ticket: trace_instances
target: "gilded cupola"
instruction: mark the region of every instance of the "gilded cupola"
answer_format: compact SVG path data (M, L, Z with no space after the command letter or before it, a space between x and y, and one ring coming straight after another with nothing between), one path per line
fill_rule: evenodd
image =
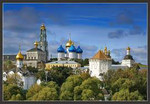
M66 47L72 47L70 46L75 44L74 43L69 36L69 39L67 43L66 42ZM70 34L69 35L70 37Z
M130 47L127 47L127 50L130 50Z
M46 28L44 24L42 24L40 28L41 30L45 30Z
M19 51L17 55L16 54L16 59L19 60L23 60L24 57L23 56L21 53L20 49L20 45L19 47Z
M38 42L36 40L34 44L35 46L36 49L38 46Z

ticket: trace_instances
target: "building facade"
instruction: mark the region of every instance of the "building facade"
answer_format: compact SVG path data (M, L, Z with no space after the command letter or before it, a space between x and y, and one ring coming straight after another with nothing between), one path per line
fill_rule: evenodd
M46 62L46 53L42 50L38 48L38 42L36 42L34 43L35 47L36 48L33 48L27 51L26 54L26 60L24 60L24 63L25 65L37 68L38 67L38 63L42 61L42 62Z
M90 59L89 60L89 71L91 76L95 76L101 80L102 80L102 76L100 76L104 73L106 73L111 66L112 62L112 59L106 56L104 52L101 50L100 50Z
M78 63L73 61L53 61L55 62L50 62L45 64L46 68L45 66L45 69L49 70L53 67L67 67L76 68L81 67L81 64Z

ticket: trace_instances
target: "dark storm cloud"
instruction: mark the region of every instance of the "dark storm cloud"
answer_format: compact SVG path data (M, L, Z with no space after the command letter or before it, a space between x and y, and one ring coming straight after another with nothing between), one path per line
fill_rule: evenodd
M37 23L40 23L39 15L37 11L33 8L26 7L22 8L22 9L18 11L12 10L13 11L8 11L4 12L4 30L16 32L20 32L24 33L35 32L39 27Z
M129 34L132 35L139 35L144 33L141 27L137 25L135 25L132 27L133 28L129 30Z
M115 16L115 20L112 22L110 22L110 26L120 26L118 27L123 26L127 26L125 27L129 30L127 32L127 29L125 34L124 31L125 30L119 30L113 31L108 33L108 38L112 39L115 38L123 38L124 36L137 35L141 35L145 34L145 33L141 26L136 24L135 17L134 18L134 13L130 11L126 10L123 11L125 12L119 13L119 14Z
M111 25L109 26L123 25L130 25L134 24L133 13L131 11L125 10L124 11L116 15L114 20L109 23Z
M121 38L128 35L127 34L127 33L124 32L124 30L115 30L117 31L109 32L108 34L108 38L112 38L110 39L117 38Z

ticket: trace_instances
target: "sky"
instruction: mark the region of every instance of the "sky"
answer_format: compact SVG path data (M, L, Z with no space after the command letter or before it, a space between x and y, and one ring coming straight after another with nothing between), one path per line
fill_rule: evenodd
M96 54L98 50L103 50L106 45L108 50L110 50L112 58L116 61L121 61L126 54L126 48L129 46L131 49L131 54L136 62L144 64L147 64L147 39L148 35L147 24L148 23L147 16L147 3L58 3L46 3L48 4L40 3L4 3L3 6L3 54L17 54L19 49L19 44L21 44L21 52L26 55L26 51L34 47L33 43L36 41L39 41L40 31L40 26L45 23L47 34L48 48L50 57L51 53L53 57L57 57L57 49L61 44L65 49L65 45L69 38L69 33L71 33L71 38L74 43L76 48L79 44L83 51L83 58L91 58Z

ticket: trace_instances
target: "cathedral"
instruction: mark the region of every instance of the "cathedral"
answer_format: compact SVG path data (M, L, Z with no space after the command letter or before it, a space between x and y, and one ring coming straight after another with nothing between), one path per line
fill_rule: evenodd
M76 49L74 43L69 37L68 43L67 41L66 45L66 49L64 49L62 45L59 46L57 50L58 54L58 60L69 59L67 60L74 59L82 59L82 55L83 51L80 47L79 45Z
M23 63L25 64L23 65L31 66L37 68L38 68L39 64L42 63L46 63L48 60L48 45L46 32L46 28L43 23L40 28L40 38L39 42L35 41L34 46L34 48L27 50L26 55L26 57Z
M55 66L59 67L61 66L70 67L74 69L77 68L81 67L82 66L78 63L72 60L75 59L82 59L82 55L83 51L80 47L79 45L77 48L76 48L73 41L72 41L70 37L66 44L64 49L62 45L60 45L57 50L58 57L58 61L50 62L46 63L45 65L46 67L44 68L48 70Z

